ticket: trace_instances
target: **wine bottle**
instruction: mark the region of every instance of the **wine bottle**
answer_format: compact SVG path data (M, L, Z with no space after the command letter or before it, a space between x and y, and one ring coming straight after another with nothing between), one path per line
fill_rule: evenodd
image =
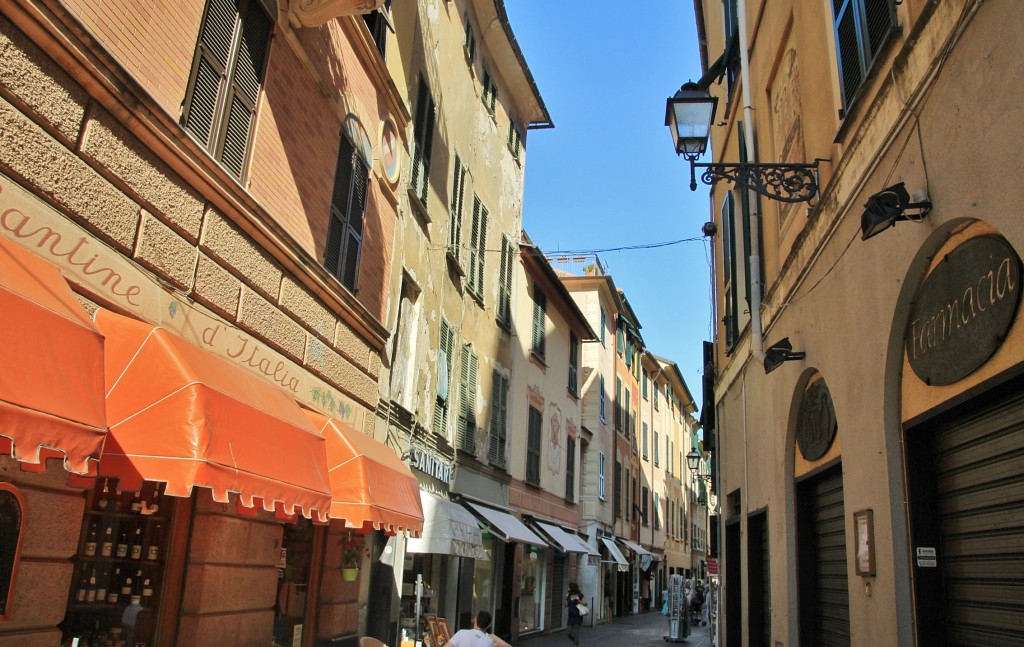
M142 529L139 525L135 530L134 536L131 544L130 557L136 560L141 559L142 555Z
M97 583L95 593L95 601L99 603L103 603L107 601L108 586L109 580L109 576L101 569L99 576L97 578Z
M147 602L152 599L153 591L153 587L150 578L145 578L142 584L141 595L142 605L146 606ZM141 571L139 571L139 575L141 578Z
M124 580L120 590L122 602L126 604L130 603L131 599L133 584L132 576L129 573Z
M147 560L154 561L159 558L159 545L161 538L161 526L158 522L155 526L150 538L150 543L147 549Z
M89 586L88 578L83 570L83 572L76 592L76 602L80 603L85 602Z
M97 578L95 566L91 572L88 582L88 587L85 601L88 603L92 603L96 601L97 587Z
M104 478L103 490L99 499L96 505L102 510L106 510L109 505L109 490L108 481Z
M96 555L97 547L97 523L95 520L91 522L87 537L87 540L84 547L84 555L91 557Z
M108 522L105 528L103 541L101 545L101 556L106 557L111 557L113 554L113 533L112 525Z
M140 490L134 493L130 505L130 510L134 513L139 513L142 507L141 487Z
M117 602L118 596L118 590L121 580L121 570L118 566L115 570L108 583L106 594L106 602L113 604Z
M122 525L117 546L116 555L119 558L123 558L127 557L128 551L128 523L121 524Z

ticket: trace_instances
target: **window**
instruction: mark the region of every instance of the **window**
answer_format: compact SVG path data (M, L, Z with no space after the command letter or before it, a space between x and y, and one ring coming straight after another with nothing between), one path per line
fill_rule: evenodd
M601 421L605 421L606 417L606 397L605 380L603 376L600 376L599 381L599 416Z
M665 448L666 464L666 468L671 474L671 466L670 439L668 434L666 434L665 439Z
M649 376L646 370L642 372L642 396L644 400L648 400L649 398L648 386Z
M723 278L724 315L723 322L725 328L726 350L731 351L738 341L738 293L735 278L736 272L735 207L732 191L726 193L722 208Z
M622 464L617 460L615 464L614 485L614 499L615 517L617 518L622 517L622 486L621 482L622 478Z
M628 470L628 466L626 466L624 471L625 485L625 517L627 521L632 520L631 494L632 490L631 474Z
M442 319L440 334L437 370L438 387L434 410L433 432L442 436L447 436L448 410L448 388L450 383L451 367L453 360L454 333L452 328L446 321Z
M476 455L476 399L478 368L478 358L469 345L465 345L462 349L462 355L460 369L460 405L457 425L456 442L459 450Z
M235 178L241 179L248 159L256 109L265 71L265 64L274 23L257 0L209 0L204 15L184 103L183 125L217 161L221 163Z
M603 347L606 345L606 339L607 317L606 312L603 307L600 310L600 341Z
M514 118L510 118L509 124L508 145L509 149L516 161L521 161L522 136Z
M509 379L499 372L495 370L492 375L492 389L488 460L491 465L504 469L506 465L506 457L505 450L507 435L507 403Z
M356 288L369 175L369 168L345 133L341 138L332 199L327 240L324 256L324 267L349 290L355 292Z
M616 431L620 431L622 429L623 405L622 385L621 378L616 377L615 413L615 418L614 422Z
M894 8L892 0L833 0L834 26L843 103L843 110L840 116L844 116L866 77L869 69L896 23Z
M655 530L659 530L661 526L660 519L660 506L659 493L655 492L653 495L653 526Z
M633 366L634 352L634 346L633 341L631 337L627 336L625 343L625 362L626 366L630 368Z
M575 334L570 332L569 362L568 385L568 390L574 395L578 394L578 387L579 341Z
M649 490L645 485L641 490L641 511L640 515L642 524L645 526L649 525L649 510L648 508Z
M655 411L659 410L659 397L660 385L655 382L653 392L654 390L653 401Z
M471 70L475 61L476 40L470 17L467 11L464 16L465 20L465 40L464 42L465 54L468 64Z
M461 246L462 242L462 221L464 194L467 171L457 152L455 156L452 184L448 244L448 252L459 264L462 260Z
M631 392L628 386L625 390L624 395L623 424L625 428L624 433L628 440L632 435L632 419Z
M498 322L507 327L511 325L511 301L514 246L506 236L502 236L502 244L499 274L497 316Z
M376 46L382 57L386 57L386 49L387 33L391 30L388 26L389 18L384 14L389 14L392 0L385 0L382 6L371 12L363 15L364 20L370 32Z
M616 330L616 350L617 354L621 356L624 350L624 335L621 320Z
M601 501L605 500L605 452L599 452L598 491L598 496Z
M542 412L531 406L529 410L527 455L526 468L526 482L533 485L540 486L540 467Z
M655 429L653 432L653 462L655 467L659 466L659 434Z
M467 286L470 292L482 299L483 291L486 235L488 210L483 206L478 197L474 195L473 219L472 220L467 282Z
M644 460L648 460L648 423L643 421L642 426L642 456Z
M674 528L673 523L673 519L674 505L670 500L667 505L667 517L666 530L668 535L672 537Z
M435 104L425 79L421 74L419 81L415 119L413 126L413 147L412 166L410 179L412 191L424 207L426 204L429 172L435 117Z
M575 498L575 459L576 439L571 436L567 437L566 460L566 490L565 499L570 502L574 502Z
M535 286L534 291L533 327L532 334L532 351L539 359L544 360L545 356L546 297L542 291Z
M490 115L494 117L496 102L497 90L495 82L486 65L483 68L483 88L481 98Z

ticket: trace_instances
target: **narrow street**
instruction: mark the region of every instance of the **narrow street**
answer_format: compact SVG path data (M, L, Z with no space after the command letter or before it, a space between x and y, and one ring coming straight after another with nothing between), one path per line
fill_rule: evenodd
M581 647L654 647L684 644L690 647L711 647L710 627L694 627L689 637L682 643L669 643L663 638L668 632L666 617L655 611L639 615L617 618L611 623L600 624L594 627L583 625L580 642ZM566 647L571 644L565 630L534 638L523 638L515 645L526 647Z

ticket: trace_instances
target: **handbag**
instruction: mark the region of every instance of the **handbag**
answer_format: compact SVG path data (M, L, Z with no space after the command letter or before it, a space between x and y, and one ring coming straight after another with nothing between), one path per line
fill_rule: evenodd
M588 607L584 604L577 603L577 612L581 617L587 615L589 611Z

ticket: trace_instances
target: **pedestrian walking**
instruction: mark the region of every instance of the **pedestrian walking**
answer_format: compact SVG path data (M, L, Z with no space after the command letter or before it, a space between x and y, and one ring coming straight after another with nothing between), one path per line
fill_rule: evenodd
M583 616L590 612L585 598L577 584L574 582L569 584L569 590L567 596L568 618L567 622L568 626L568 637L573 643L573 647L580 647L580 633L583 621Z
M488 635L490 630L491 620L491 613L482 610L478 612L474 618L472 629L462 629L456 632L448 641L448 646L453 647L494 647L495 643L493 639Z

